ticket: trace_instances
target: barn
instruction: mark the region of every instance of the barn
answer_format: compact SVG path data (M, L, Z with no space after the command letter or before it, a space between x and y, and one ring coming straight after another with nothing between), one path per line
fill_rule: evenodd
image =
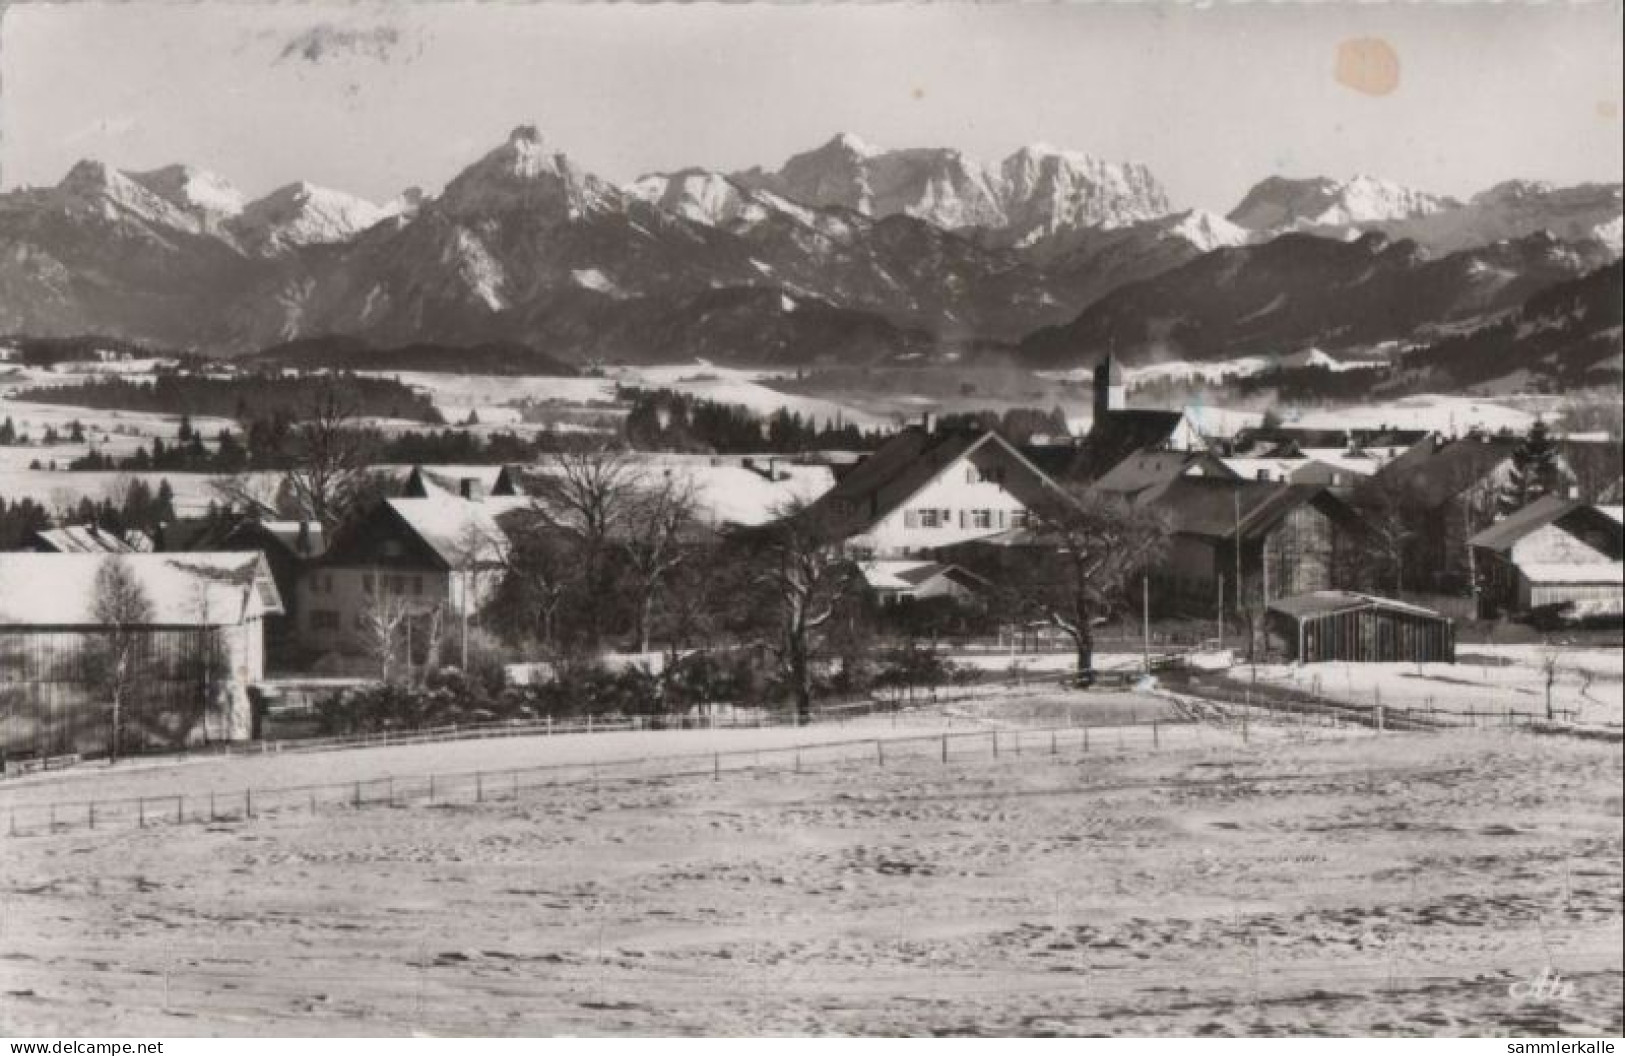
M1480 588L1480 616L1489 617L1569 604L1620 613L1625 592L1622 557L1625 553L1625 527L1600 508L1577 500L1547 495L1499 520L1470 539L1476 561Z
M1432 610L1396 600L1345 591L1318 591L1271 601L1266 614L1266 628L1274 643L1280 643L1289 659L1305 663L1335 661L1370 662L1455 662L1454 621Z
M112 668L121 666L120 749L125 751L250 738L253 726L246 689L264 675L263 620L281 611L281 602L264 556L256 552L96 554L0 553L0 757L103 754L112 746ZM127 592L141 600L116 609L97 601L107 593L99 578L108 565L121 565Z

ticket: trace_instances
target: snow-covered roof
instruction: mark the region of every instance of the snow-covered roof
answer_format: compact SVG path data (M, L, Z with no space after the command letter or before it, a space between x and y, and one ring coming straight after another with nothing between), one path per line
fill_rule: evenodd
M51 552L64 554L75 553L98 554L135 552L138 548L114 532L102 529L95 525L67 525L59 528L39 530L36 534L36 540L41 549Z
M1448 619L1439 612L1420 606L1394 599L1348 591L1324 590L1278 599L1269 604L1268 609L1300 619L1319 617L1369 608L1380 608L1407 614L1441 620Z
M116 554L0 553L0 627L98 627L104 624L95 614L96 576L106 562L123 562L151 605L151 616L142 625L157 627L231 626L262 615L282 613L282 605L264 556L257 552L187 553Z
M506 538L488 504L469 501L457 496L436 495L428 498L397 498L386 500L389 507L451 568L460 570L479 565L501 564L506 558Z
M1544 563L1519 566L1519 571L1531 584L1554 585L1560 584L1577 585L1625 585L1625 565L1618 561L1589 563Z

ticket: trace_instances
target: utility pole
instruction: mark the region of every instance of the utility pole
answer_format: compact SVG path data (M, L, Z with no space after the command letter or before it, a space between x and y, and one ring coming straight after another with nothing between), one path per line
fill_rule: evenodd
M1250 660L1253 654L1253 641L1252 628L1244 612L1245 598L1244 594L1242 522L1241 517L1240 490L1238 485L1233 491L1235 575L1235 606L1247 629L1247 647Z
M1225 635L1224 612L1225 577L1221 572L1218 577L1217 623L1218 637L1218 648L1223 650Z
M1149 578L1148 573L1142 576L1142 607L1144 638L1144 662L1145 672L1148 676L1151 671L1151 646L1149 596Z
M470 585L469 578L470 572L465 570L462 577L461 620L461 669L465 676L468 672L469 634Z

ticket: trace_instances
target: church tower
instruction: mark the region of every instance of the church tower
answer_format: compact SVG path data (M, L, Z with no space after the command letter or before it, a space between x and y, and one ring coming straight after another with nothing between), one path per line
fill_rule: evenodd
M1126 409L1126 381L1122 370L1114 357L1109 354L1095 367L1093 385L1094 419L1097 423L1104 419L1109 412Z

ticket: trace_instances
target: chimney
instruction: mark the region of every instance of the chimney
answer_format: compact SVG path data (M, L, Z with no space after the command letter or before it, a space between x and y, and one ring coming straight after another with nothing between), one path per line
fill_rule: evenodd
M1271 478L1269 469L1265 468L1260 468L1256 470L1256 480L1268 482Z
M460 478L460 494L463 499L473 502L484 502L484 486L477 478L469 477Z
M934 412L924 412L921 418L921 427L924 432L928 434L934 434L937 430L938 421L937 416Z
M296 553L302 556L308 556L311 551L311 541L310 524L308 520L302 518L299 522L295 546Z

